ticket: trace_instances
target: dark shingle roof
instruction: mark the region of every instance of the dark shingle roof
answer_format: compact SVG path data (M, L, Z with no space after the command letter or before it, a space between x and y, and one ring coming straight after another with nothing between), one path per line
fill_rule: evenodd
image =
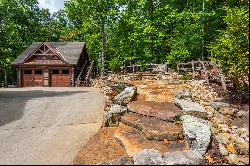
M45 44L53 45L53 46L57 48L67 63L71 64L76 65L79 59L84 47L85 47L85 43L83 42L46 42ZM20 64L30 55L40 46L44 43L40 42L34 42L21 53L13 62L14 65L16 65Z

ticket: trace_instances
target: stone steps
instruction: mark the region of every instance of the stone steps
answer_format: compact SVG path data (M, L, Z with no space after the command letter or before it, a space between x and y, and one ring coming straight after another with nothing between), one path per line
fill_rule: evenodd
M173 122L178 121L179 117L183 114L182 113L181 109L174 104L172 103L163 102L145 101L136 101L132 102L129 102L127 106L129 111L139 114L151 117L154 117L161 120Z
M143 132L138 130L134 128L123 124L119 124L118 128L114 135L115 140L122 146L124 147L129 156L130 157L131 157L138 152L144 149L153 149L151 148L158 150L162 153L170 152L183 151L189 150L189 147L187 142L183 141L178 142L174 141L169 141L169 143L164 145L164 141L149 140L145 138L145 136Z
M171 122L168 122L164 121L151 117L144 116L139 114L131 113L129 113L121 117L121 122L126 125L130 126L143 132L146 138L150 140L157 140L161 141L165 139L169 141L182 140L183 138L183 133L182 124L175 124Z

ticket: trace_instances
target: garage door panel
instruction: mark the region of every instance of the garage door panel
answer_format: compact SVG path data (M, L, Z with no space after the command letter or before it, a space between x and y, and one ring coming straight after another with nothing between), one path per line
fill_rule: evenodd
M62 75L61 77L61 81L63 86L70 86L70 75Z
M51 75L51 86L54 87L70 87L71 85L71 76L69 71L68 74L62 74L62 70L59 71L59 72L55 70L52 70Z
M22 82L23 82L22 85L24 87L30 87L39 86L43 86L43 77L42 73L41 75L35 75L33 71L32 73L32 70L25 70L23 71ZM30 72L27 72L28 71ZM29 74L26 74L27 73Z
M44 83L43 70L39 69L26 69L23 71L22 80L22 86L25 87L40 87L44 86ZM50 82L50 86L55 87L70 87L71 85L71 74L70 70L66 69L53 69L50 74L49 78L48 78Z
M60 85L60 75L52 75L52 79L51 77L52 81L50 82L52 82L52 86L55 87L59 87Z
M61 76L63 75L56 76L52 75L52 79L51 83L52 81L52 86L55 87L65 87L70 86L70 76Z
M23 87L32 87L33 83L33 76L32 75L28 75L24 74L23 77Z
M43 76L42 75L40 76L41 75L37 76L36 75L34 76L33 77L33 86L43 86L44 82L43 84Z

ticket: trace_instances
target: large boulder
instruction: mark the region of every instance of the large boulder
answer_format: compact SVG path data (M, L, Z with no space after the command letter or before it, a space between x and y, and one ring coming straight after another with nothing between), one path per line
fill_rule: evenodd
M144 133L146 138L150 140L157 140L162 141L165 139L167 139L169 141L182 140L183 138L183 129L182 125L174 124L174 123L161 120L151 117L145 116L138 114L133 113L129 113L121 117L121 122L127 125L137 129L143 132Z
M134 164L135 165L162 165L164 163L162 158L162 154L157 150L153 149L145 149L137 153L133 156Z
M203 156L206 152L207 148L209 145L211 137L211 133L210 126L208 122L208 121L202 119L189 115L184 115L180 118L183 120L183 126L184 134L188 141L190 148L196 150L202 154Z
M127 111L127 107L116 104L115 104L111 106L109 110L110 111L105 112L104 115L104 125L107 126L117 126L119 122L120 116L124 115Z
M134 102L130 102L127 106L129 111L133 112L134 113L144 115L144 116L155 117L155 118L167 121L174 121L178 120L182 113L181 109L174 104L172 103L163 102L145 101L132 101Z
M202 156L198 151L194 150L190 150L188 151L181 151L166 153L163 155L164 165L199 165L204 164L204 161Z
M144 149L154 149L159 151L162 153L177 151L184 151L189 149L188 145L185 141L183 142L178 142L174 144L165 144L161 141L153 140L147 140L149 139L145 138L145 134L139 130L129 126L120 123L114 135L114 139L125 149L129 157L131 157L133 156Z
M194 116L201 118L207 119L207 113L204 108L205 107L203 107L198 103L194 102L189 98L185 99L181 99L175 98L175 99L174 103L181 108L184 114L186 114Z
M135 98L137 91L136 87L126 87L120 94L116 95L113 99L113 103L116 104L125 105L125 106Z

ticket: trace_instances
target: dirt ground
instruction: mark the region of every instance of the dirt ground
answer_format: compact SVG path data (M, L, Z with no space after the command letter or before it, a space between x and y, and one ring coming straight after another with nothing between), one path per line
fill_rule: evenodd
M114 134L117 129L117 127L104 127L100 129L98 133L93 136L86 145L82 147L81 151L79 151L79 152L73 161L72 164L77 165L91 165L99 163L105 161L109 161L117 158L123 156L127 156L127 154L123 147L116 142L114 138Z

